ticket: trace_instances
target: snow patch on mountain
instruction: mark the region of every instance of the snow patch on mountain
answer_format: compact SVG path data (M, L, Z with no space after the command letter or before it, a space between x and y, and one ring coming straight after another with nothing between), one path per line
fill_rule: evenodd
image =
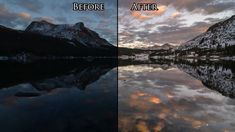
M178 50L189 50L194 48L203 49L211 49L224 48L226 47L235 45L235 15L232 16L232 17L222 22L220 22L212 26L204 33L185 43L178 47Z
M34 21L27 27L25 31L27 32L31 32L36 33L43 35L61 39L66 39L70 41L70 44L78 44L76 45L82 44L83 46L95 48L103 47L112 46L109 42L102 38L95 32L85 27L83 23L81 22L79 22L73 25L66 24L62 24L58 25L50 23L46 21Z

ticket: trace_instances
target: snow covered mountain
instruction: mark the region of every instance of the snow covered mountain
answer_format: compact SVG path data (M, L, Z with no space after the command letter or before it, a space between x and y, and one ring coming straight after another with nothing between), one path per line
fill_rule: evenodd
M232 16L232 17L224 21L217 23L212 26L204 33L203 33L200 35L189 41L188 41L180 46L178 48L179 51L196 50L215 50L222 49L233 46L235 45L235 15Z
M86 47L96 48L113 47L109 42L102 38L95 32L91 30L84 26L85 25L81 22L79 22L73 25L65 24L58 25L50 23L46 21L34 21L27 27L25 31L28 32L37 33L43 35L61 39L67 39L71 45L79 45L81 44Z
M0 25L0 41L1 39L0 48L0 56L14 57L17 56L30 56L30 58L45 57L43 58L54 57L69 57L73 56L73 57L102 56L117 56L117 48L104 39L100 37L97 33L85 27L83 23L78 23L74 25L67 25L65 24L61 25L57 25L43 21L38 22L33 22L27 27L25 31L8 28Z

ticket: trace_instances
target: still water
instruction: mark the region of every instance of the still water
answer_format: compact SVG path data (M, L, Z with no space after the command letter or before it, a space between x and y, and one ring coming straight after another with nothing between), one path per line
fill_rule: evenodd
M6 61L0 62L0 132L58 132L101 131L99 132L117 130L117 72L116 63L111 60L99 60L91 61L79 60L73 61L60 60L56 61L44 61L29 63L10 62Z
M115 131L126 132L170 131L190 132L196 131L227 132L235 130L235 63L231 61L177 61L155 60L140 61L126 60L120 60L118 69L117 64L114 60L104 59L99 60L81 60L71 61L67 60L30 62L23 62L0 61L0 122L1 132L65 132L92 131L110 132Z
M118 90L119 90L118 97L118 127L119 131L124 132L140 131L141 132L159 131L182 132L200 131L207 132L224 132L235 131L235 76L235 62L214 62L192 61L194 62L182 61L172 62L156 61L138 62L128 60L130 61L123 61L118 69L119 73Z

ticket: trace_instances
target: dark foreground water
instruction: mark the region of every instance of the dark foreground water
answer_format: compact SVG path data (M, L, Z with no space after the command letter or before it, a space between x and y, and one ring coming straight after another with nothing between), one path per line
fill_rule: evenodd
M235 63L227 61L219 61L215 62L209 61L179 61L175 62L167 61L167 62L158 60L142 62L134 61L128 60L130 61L121 61L120 67L118 68L119 72L118 115L119 113L118 122L119 131L126 132L138 131L143 132L155 132L159 131L180 132L192 132L196 131L209 132L235 132L235 126Z
M29 63L22 63L3 61L0 62L0 132L55 132L104 131L110 131L117 130L117 72L116 63L112 60L92 60L87 61L83 60L69 61L57 60L59 61L44 61Z
M85 132L90 131L111 132L115 131L126 132L149 132L153 131L182 132L200 131L217 132L231 132L235 130L235 63L231 61L198 61L200 60L182 61L150 60L144 61L120 60L117 74L117 63L111 59L79 60L72 61L66 60L29 62L24 63L5 61L0 61L0 132Z

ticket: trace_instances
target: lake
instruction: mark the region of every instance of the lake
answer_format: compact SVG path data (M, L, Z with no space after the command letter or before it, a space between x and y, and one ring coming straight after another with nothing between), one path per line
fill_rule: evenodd
M179 131L183 132L200 131L223 131L227 132L235 130L235 62L231 61L186 60L157 60L153 59L145 60L119 60L117 69L117 64L116 60L110 59L91 59L65 60L45 60L30 62L0 61L0 120L1 132L29 132L54 131L58 132L97 131L115 131L126 132L139 131L143 132L154 131Z
M117 130L117 69L115 60L86 60L80 59L82 60L64 60L42 61L31 62L27 63L7 61L0 61L0 120L1 132L65 132L92 131L110 131Z
M118 125L119 131L125 132L136 131L146 132L153 131L171 131L190 132L192 131L227 132L235 130L235 81L235 63L230 61L211 61L189 60L191 61L183 60L174 61L156 60L137 61L131 60L123 60L119 63L118 74L119 72L118 91Z

